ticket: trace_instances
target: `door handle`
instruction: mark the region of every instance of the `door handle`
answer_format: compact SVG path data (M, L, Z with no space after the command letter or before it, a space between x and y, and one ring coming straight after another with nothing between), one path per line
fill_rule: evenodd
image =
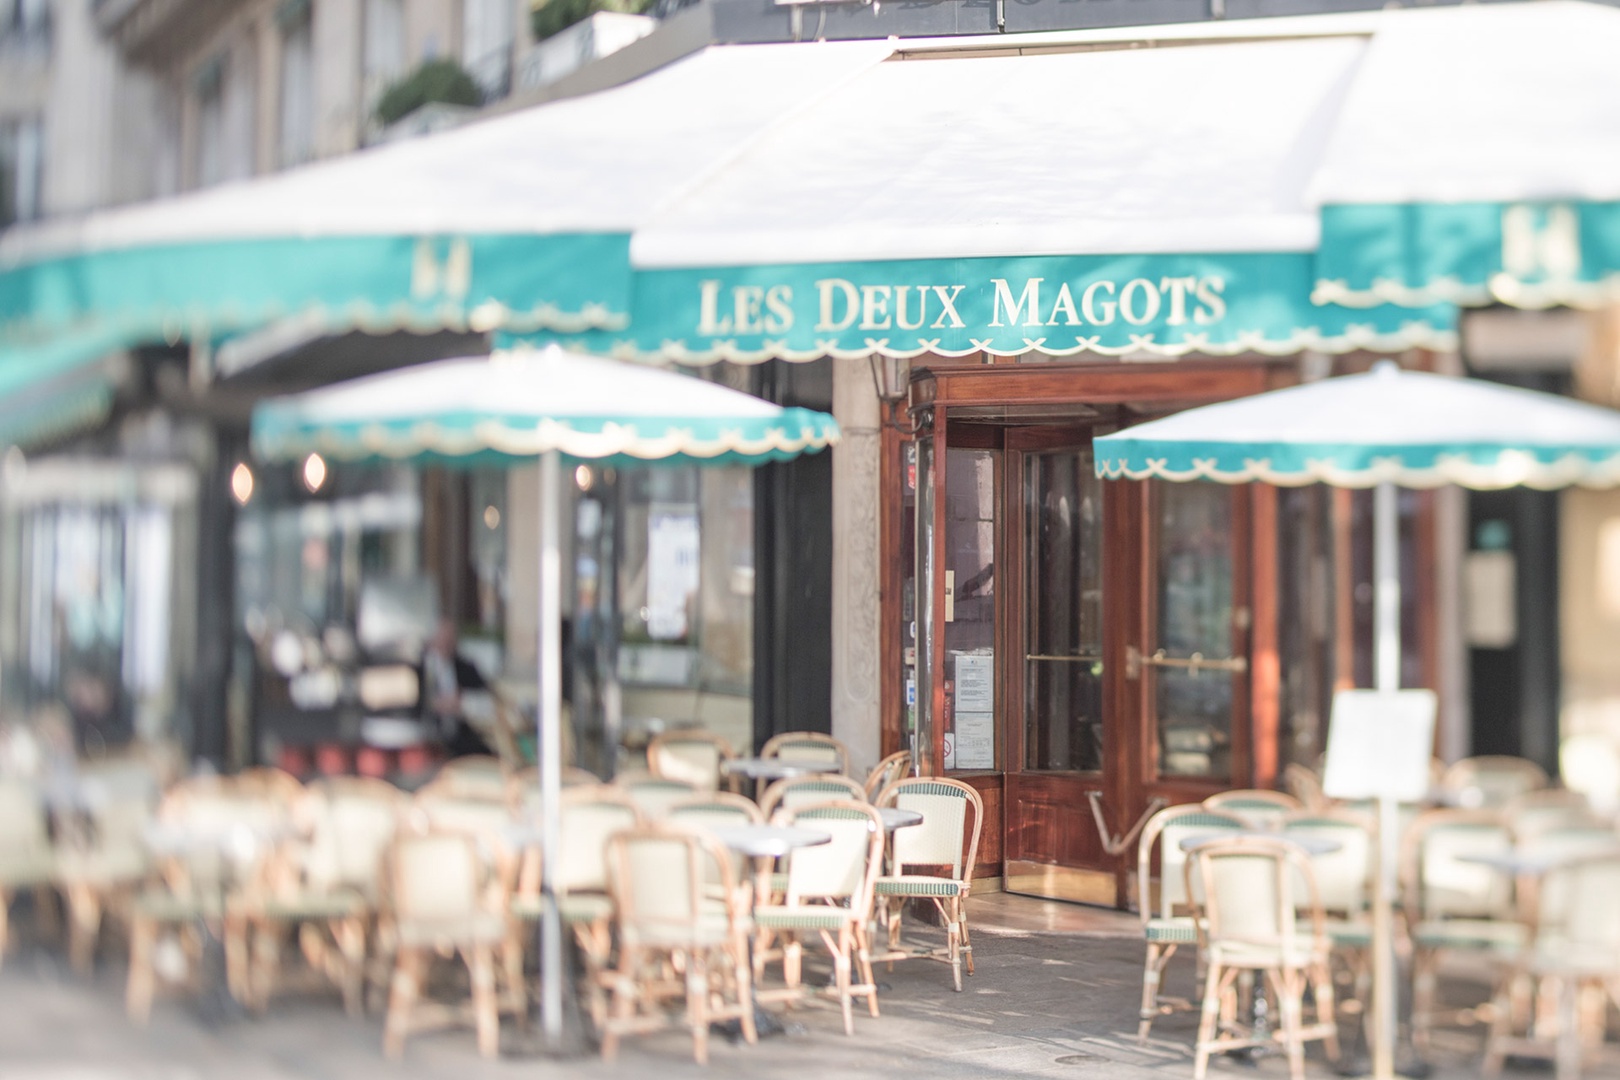
M1126 834L1114 838L1108 829L1102 806L1103 797L1101 792L1093 790L1087 793L1096 827L1106 855L1117 856L1126 851L1134 842L1148 820L1168 803L1167 799L1156 795Z
M1150 655L1145 655L1133 645L1127 647L1127 677L1131 679L1140 678L1143 667L1150 666L1185 670L1194 675L1206 670L1242 674L1248 670L1247 657L1207 658L1200 652L1195 652L1189 657L1170 657L1162 647Z

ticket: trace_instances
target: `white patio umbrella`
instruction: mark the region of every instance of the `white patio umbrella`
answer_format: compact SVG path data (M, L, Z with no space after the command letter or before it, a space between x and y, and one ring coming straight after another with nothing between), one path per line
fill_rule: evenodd
M537 746L541 783L542 874L546 900L542 921L542 1024L545 1036L554 1042L562 1032L561 924L551 889L559 846L560 756L561 727L559 621L560 564L558 508L562 459L614 464L673 462L693 464L753 464L787 459L837 443L840 429L830 415L803 409L783 408L717 384L671 372L553 349L441 361L368 377L260 404L252 416L252 447L266 461L294 461L314 452L339 461L499 465L538 458L540 467L539 637Z
M1319 482L1338 487L1375 489L1375 683L1380 692L1400 689L1400 598L1397 487L1430 488L1453 484L1481 491L1523 486L1541 489L1620 486L1620 412L1558 397L1484 382L1400 370L1393 361L1381 361L1371 373L1330 379L1190 410L1095 440L1096 467L1099 477L1299 486ZM1381 843L1374 917L1374 1072L1380 1079L1392 1075L1395 1026L1394 962L1391 911L1394 889L1394 800L1378 799Z

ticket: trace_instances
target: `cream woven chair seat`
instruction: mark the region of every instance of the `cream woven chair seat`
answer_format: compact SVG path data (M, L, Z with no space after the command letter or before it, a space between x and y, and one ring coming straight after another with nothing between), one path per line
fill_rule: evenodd
M1147 941L1168 944L1195 944L1198 940L1198 927L1192 916L1152 917L1145 923L1144 930Z
M1455 948L1477 950L1489 950L1510 953L1522 948L1528 940L1528 931L1522 924L1492 919L1459 918L1422 921L1411 928L1410 935L1414 943L1427 948Z
M471 943L482 943L494 946L504 941L507 931L506 921L496 913L480 913L442 920L418 918L400 924L397 931L399 944L406 947L451 949Z
M221 894L215 893L177 894L164 888L150 888L137 893L132 902L132 911L138 917L148 918L161 922L181 922L204 918L216 918L224 915L225 907Z
M326 893L313 893L286 897L272 896L261 901L256 907L256 913L269 917L286 920L315 920L363 915L370 910L371 902L357 890L344 889Z
M922 875L890 875L878 877L876 884L877 895L908 897L955 897L967 890L966 883L961 880L943 877Z
M586 923L601 919L611 918L614 910L611 898L605 894L587 893L577 893L561 895L558 900L558 910L563 920L569 924ZM536 897L531 900L537 915L541 906L540 898Z
M760 928L774 930L839 930L851 919L849 909L823 905L799 904L757 908L754 914L754 924Z
M1284 940L1276 941L1243 941L1226 939L1211 948L1210 962L1257 969L1284 966L1303 966L1325 962L1331 945L1328 939L1302 930Z

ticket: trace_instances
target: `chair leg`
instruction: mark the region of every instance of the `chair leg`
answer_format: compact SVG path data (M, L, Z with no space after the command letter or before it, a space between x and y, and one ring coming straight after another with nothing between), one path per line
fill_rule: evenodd
M1413 957L1413 1000L1411 1020L1411 1033L1414 1046L1421 1056L1427 1056L1430 1045L1429 1037L1437 986L1436 958L1435 949L1415 949Z
M131 922L129 972L126 990L126 1012L131 1022L144 1027L149 1019L155 987L156 974L153 965L153 955L157 934L157 924L152 920L136 915Z
M250 989L246 1004L257 1012L266 1009L280 978L281 927L267 920L257 921L249 925L251 961L248 968L247 982Z
M866 996L870 1015L874 1018L880 1018L880 1012L877 991L877 985L872 966L869 936L865 927L857 925L855 932L856 959L863 984L869 988Z
M960 947L963 954L966 974L971 977L974 973L974 962L967 908L969 903L967 897L958 897L956 901L957 921L960 927Z
M1279 970L1268 973L1280 1008L1283 1034L1291 1080L1303 1080L1304 1070L1304 1044L1301 1035L1302 990L1299 971Z
M421 983L428 957L422 949L400 945L397 950L384 1031L384 1053L390 1060L399 1060L403 1057L404 1044L410 1028L411 1016L422 990Z
M734 969L741 1028L746 1044L757 1045L758 1037L755 1016L751 965L749 961L749 952L746 938L740 937L732 942L730 961Z
M3 964L3 959L9 945L9 909L11 898L11 892L0 887L0 964Z
M1220 966L1211 963L1206 973L1205 989L1201 1010L1200 1022L1196 1043L1194 1080L1205 1080L1211 1050L1209 1045L1215 1040L1223 991Z
M1146 947L1141 1004L1139 1014L1138 1045L1146 1045L1152 1024L1157 1015L1157 1005L1162 973L1176 947L1174 944L1161 947L1157 942L1149 942Z
M473 1003L479 1053L483 1058L492 1059L499 1055L499 1005L495 982L495 967L492 947L487 944L479 944L472 947L469 966L471 975Z
M69 920L69 953L71 967L81 975L88 975L92 969L102 918L102 904L100 896L92 886L74 883L65 889Z
M1515 1014L1512 1001L1523 978L1520 972L1514 971L1502 975L1495 991L1490 1025L1486 1040L1486 1050L1482 1066L1482 1075L1489 1080L1495 1080L1501 1073L1505 1058L1505 1044L1511 1037L1514 1028Z
M1342 1056L1337 1030L1336 1006L1332 975L1328 961L1324 960L1313 968L1313 994L1318 1023L1330 1025L1329 1032L1323 1039L1326 1055L1331 1062L1338 1062Z
M641 958L639 950L628 946L621 946L619 965L613 978L611 1000L612 1018L601 1027L600 1051L603 1061L611 1063L616 1060L620 1032L628 1025L633 1013L636 992L635 973Z
M692 1037L694 1062L699 1065L708 1065L708 1000L709 988L705 953L700 948L691 952L686 959L686 992L688 1019Z
M520 1028L525 1027L528 1020L528 999L523 970L524 955L521 935L514 932L501 944L501 963L505 988L504 1000L513 1012ZM600 982L592 970L586 970L587 979L593 984Z
M962 992L963 957L960 924L956 905L954 901L948 905L941 905L941 912L945 917L947 932L947 949L953 977L953 988L958 993Z
M854 1032L851 987L850 952L852 945L850 932L847 928L840 931L836 943L823 931L823 935L833 956L836 985L838 990L846 1035L852 1036Z
M366 931L364 918L355 917L339 920L333 925L332 931L342 958L340 977L342 994L346 1012L352 1017L358 1018L364 1015L364 996L366 957Z

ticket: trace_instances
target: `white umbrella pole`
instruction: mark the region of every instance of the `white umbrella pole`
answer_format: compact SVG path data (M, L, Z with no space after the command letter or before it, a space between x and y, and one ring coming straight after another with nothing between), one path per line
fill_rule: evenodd
M561 700L559 503L560 499L560 452L551 449L542 455L539 462L539 566L537 634L538 662L537 754L540 775L543 903L540 940L542 1033L549 1044L556 1045L561 1039L563 1027L563 977L561 920L553 885L558 864L560 838Z
M1379 855L1373 918L1373 999L1373 1075L1376 1080L1390 1080L1393 1076L1397 1021L1396 960L1394 953L1393 910L1396 895L1397 819L1395 801L1383 795L1377 799ZM1394 692L1400 688L1401 638L1400 612L1401 602L1398 493L1394 484L1385 482L1375 488L1374 527L1375 615L1375 686L1379 692Z

